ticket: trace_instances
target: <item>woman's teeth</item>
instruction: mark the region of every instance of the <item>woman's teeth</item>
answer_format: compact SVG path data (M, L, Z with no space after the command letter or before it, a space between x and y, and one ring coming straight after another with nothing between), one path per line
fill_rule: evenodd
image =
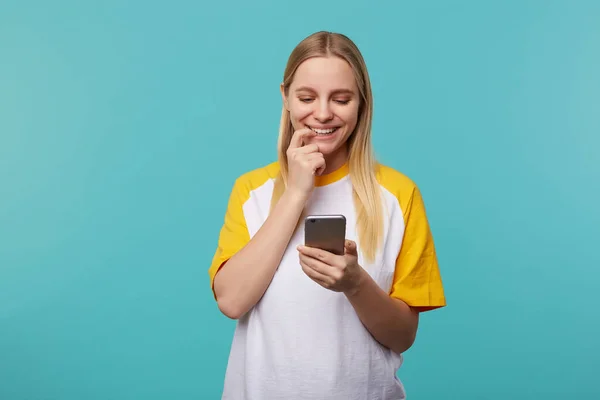
M319 135L327 135L331 134L335 131L337 130L337 126L336 128L327 129L323 129L309 128Z

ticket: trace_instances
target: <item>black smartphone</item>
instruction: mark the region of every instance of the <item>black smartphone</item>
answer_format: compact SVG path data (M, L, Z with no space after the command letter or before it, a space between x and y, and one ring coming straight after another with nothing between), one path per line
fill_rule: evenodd
M337 255L344 255L346 232L346 219L344 215L310 215L305 218L305 246L322 249Z

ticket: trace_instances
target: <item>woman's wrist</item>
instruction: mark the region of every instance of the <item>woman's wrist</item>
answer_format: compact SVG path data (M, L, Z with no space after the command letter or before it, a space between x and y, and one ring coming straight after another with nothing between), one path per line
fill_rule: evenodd
M287 188L282 196L285 202L290 204L292 206L296 205L303 208L308 200L311 194L304 193L295 189Z

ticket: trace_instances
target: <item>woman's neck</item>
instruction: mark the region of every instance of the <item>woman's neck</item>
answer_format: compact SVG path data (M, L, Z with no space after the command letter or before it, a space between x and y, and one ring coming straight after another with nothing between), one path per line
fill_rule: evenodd
M347 146L343 146L343 147L337 150L333 153L329 155L325 156L326 170L322 173L325 175L335 171L342 167L348 160L348 153Z

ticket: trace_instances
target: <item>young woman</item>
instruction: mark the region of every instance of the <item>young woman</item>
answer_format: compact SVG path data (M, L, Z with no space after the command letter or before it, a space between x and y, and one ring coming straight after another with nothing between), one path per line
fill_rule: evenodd
M365 400L405 399L404 387L396 374L402 362L402 353L409 349L415 340L420 312L444 306L445 298L433 242L420 192L415 184L401 173L374 160L371 142L372 97L370 81L362 55L351 40L340 34L319 31L300 42L289 58L281 88L283 107L278 143L278 161L246 173L237 179L233 188L209 276L220 311L237 321L225 379L223 398L238 400L314 399ZM345 255L336 255L303 245L303 216L309 214L343 214L347 221Z

